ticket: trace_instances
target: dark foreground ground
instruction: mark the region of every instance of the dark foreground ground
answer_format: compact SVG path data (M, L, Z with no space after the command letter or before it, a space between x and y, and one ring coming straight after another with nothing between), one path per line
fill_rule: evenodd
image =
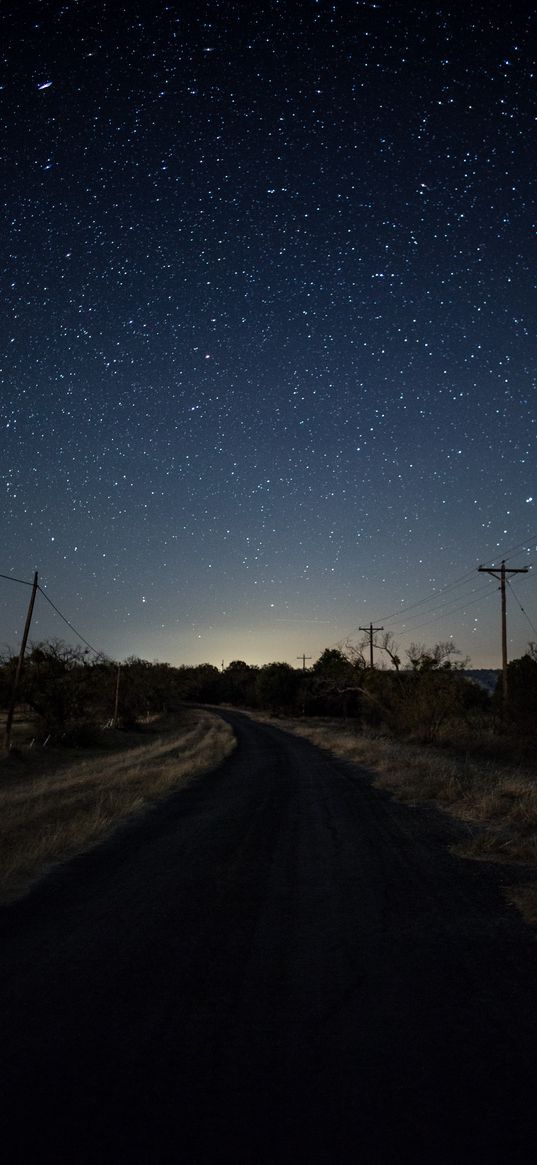
M239 735L239 749L222 769L175 795L97 850L57 870L26 899L0 911L0 1027L3 1159L11 1165L36 1162L263 1163L307 1162L348 1163L533 1163L537 1158L537 949L534 934L503 901L500 886L505 871L452 858L445 847L461 828L432 810L406 808L371 788L367 773L324 755L307 742L234 714L225 715Z

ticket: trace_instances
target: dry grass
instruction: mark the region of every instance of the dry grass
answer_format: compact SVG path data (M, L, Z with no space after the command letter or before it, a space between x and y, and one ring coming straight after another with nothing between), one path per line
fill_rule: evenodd
M2 765L0 792L0 901L6 902L21 895L53 864L83 851L96 844L125 818L142 811L151 804L196 776L215 768L234 749L236 741L231 728L218 718L203 710L190 710L181 729L152 738L151 742L132 747L136 734L129 736L122 751L113 750L79 760L67 766L42 753L6 759ZM118 740L111 735L111 746Z
M535 886L532 884L507 887L505 890L505 895L508 901L518 908L520 912L527 922L532 925L537 925L537 894Z
M521 863L537 869L537 776L531 770L469 756L462 756L445 750L408 743L386 736L363 735L335 720L278 720L278 726L306 737L317 745L353 762L367 767L377 774L375 784L407 803L432 802L459 819L480 827L478 832L462 844L453 847L453 852L464 858L509 863ZM506 896L520 908L527 921L537 924L537 882L510 888Z

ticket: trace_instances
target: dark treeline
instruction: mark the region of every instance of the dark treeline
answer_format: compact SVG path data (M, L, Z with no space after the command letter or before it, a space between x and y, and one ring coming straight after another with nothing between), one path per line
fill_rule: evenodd
M88 653L58 641L34 644L26 656L18 699L35 725L35 737L76 744L93 743L96 729L114 726L131 729L152 716L176 709L182 703L227 704L279 716L318 716L350 719L357 729L382 731L426 742L470 742L487 734L514 734L535 740L537 717L537 646L531 643L525 655L509 663L509 706L502 711L500 690L492 695L465 674L465 662L454 659L459 654L451 641L430 647L412 644L404 664L388 638L384 666L370 669L361 646L325 650L310 669L297 669L282 661L256 667L235 659L222 671L210 664L175 667L132 657L120 665L103 657L90 658ZM0 705L8 706L17 659L9 654L0 662Z
M34 645L25 657L18 697L19 708L23 707L34 724L36 737L66 744L82 745L96 743L99 729L116 725L123 728L135 728L149 716L167 711L177 702L177 670L164 663L153 663L132 657L120 665L102 656L90 658L88 652L56 640ZM7 655L0 664L0 704L5 709L9 702L18 657Z
M453 664L445 652L424 652L405 667L369 669L361 658L337 649L326 649L309 670L295 669L286 663L276 662L257 668L235 660L221 673L207 665L179 670L184 686L184 699L226 703L267 712L272 715L313 716L344 718L365 729L380 729L429 741L435 740L454 722L471 726L493 718L493 704L485 690L465 677L460 666Z
M502 710L501 685L492 694L466 673L466 660L456 661L457 648L449 641L430 648L413 644L408 651L405 666L395 652L390 653L390 667L368 668L362 648L326 649L312 667L306 670L292 668L288 663L276 662L258 668L239 660L231 662L222 672L208 664L178 669L184 699L228 704L267 712L272 715L313 716L344 718L365 729L376 729L426 742L457 739L462 742L482 734L514 731L526 737L534 737L537 730L537 647L530 643L527 653L508 665L509 706Z

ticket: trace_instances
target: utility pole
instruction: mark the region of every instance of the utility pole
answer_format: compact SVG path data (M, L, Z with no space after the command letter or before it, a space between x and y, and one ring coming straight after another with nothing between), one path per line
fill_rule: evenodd
M118 662L117 668L116 681L114 713L112 723L112 727L116 730L118 723L119 702L120 684L121 664Z
M303 667L303 671L307 670L306 669L306 660L309 660L313 657L307 656L304 652L303 654L295 658L300 659L302 659Z
M26 648L38 586L38 573L36 570L34 577L29 605L13 684L6 722L5 737L5 749L9 752L11 745L11 737L12 725L18 690L20 679L22 672L24 656Z
M496 567L487 568L480 566L477 571L481 572L488 573L500 581L501 602L501 628L502 650L502 694L504 709L507 705L508 691L507 668L507 633L506 604L506 576L512 574L528 572L528 567L522 568L506 568L505 560L502 560L500 568Z
M365 631L369 633L370 651L370 667L372 670L374 666L373 657L373 650L374 646L373 641L373 635L375 632L385 630L381 627L376 628L370 623L369 627L359 627L359 630Z

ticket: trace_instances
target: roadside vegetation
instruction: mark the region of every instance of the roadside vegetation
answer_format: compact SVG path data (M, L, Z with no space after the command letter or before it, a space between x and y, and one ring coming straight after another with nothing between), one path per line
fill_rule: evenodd
M277 718L280 724L377 772L377 783L404 801L430 801L473 826L460 856L522 864L537 870L537 645L530 643L526 654L508 664L508 706L488 673L470 672L451 640L431 646L413 643L403 657L390 632L374 638L376 667L370 668L369 639L325 650L310 668L294 668L282 661L256 667L237 659L221 670L209 664L178 667L131 658L120 665L101 656L89 661L87 653L59 642L33 644L25 661L10 754L3 763L3 795L10 795L21 838L30 817L35 823L29 832L42 832L38 807L46 786L49 804L64 795L75 800L78 778L92 790L87 829L90 838L108 829L107 821L136 810L189 773L217 763L234 746L230 730L191 708L195 720L180 727L184 747L166 732L160 744L154 736L155 724L190 704L229 705ZM8 653L0 663L0 705L7 709L17 660ZM513 891L527 916L537 922L537 884ZM116 786L120 787L126 809L113 809ZM62 829L66 838L71 828L71 811L66 809ZM66 853L83 844L73 838ZM187 740L193 731L194 755Z
M302 720L282 718L278 725L286 730L305 737L318 746L376 773L375 785L388 791L400 800L412 804L428 801L470 825L468 839L452 848L459 857L512 864L520 863L537 870L537 783L533 769L496 760L482 759L453 750L417 744L376 733L357 733L353 727L331 719ZM537 923L537 881L524 886L511 886L506 892L508 898L519 906L528 921Z
M452 641L434 645L412 644L403 661L390 633L376 640L375 646L386 665L370 669L366 641L340 649L326 649L310 669L300 670L279 662L256 669L236 660L223 671L189 669L189 682L195 687L198 677L217 699L251 710L253 715L276 717L280 726L310 738L313 742L376 772L376 784L406 802L430 802L469 824L468 840L455 849L460 857L525 865L531 878L537 869L537 646L531 642L525 655L508 664L509 705L503 707L499 682L488 688L475 681L480 673L470 672ZM519 906L527 920L537 923L537 880L510 889L507 896Z
M53 865L90 848L99 842L126 819L142 812L192 779L217 767L236 745L232 730L219 718L203 710L188 709L179 716L155 718L139 732L93 732L91 748L81 749L67 745L14 750L0 762L0 901L7 902L21 895ZM28 735L30 727L26 722L18 727Z

